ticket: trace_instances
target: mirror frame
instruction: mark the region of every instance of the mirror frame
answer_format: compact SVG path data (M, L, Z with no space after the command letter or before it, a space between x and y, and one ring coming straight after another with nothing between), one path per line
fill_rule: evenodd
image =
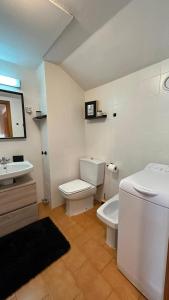
M25 116L24 101L23 93L15 91L8 90L4 89L0 89L0 92L5 92L10 94L19 95L21 96L22 113L23 115L23 124L24 136L22 137L14 137L8 138L10 137L6 138L0 138L0 141L11 140L11 141L15 139L19 140L24 139L28 138L27 137L26 132L26 125Z

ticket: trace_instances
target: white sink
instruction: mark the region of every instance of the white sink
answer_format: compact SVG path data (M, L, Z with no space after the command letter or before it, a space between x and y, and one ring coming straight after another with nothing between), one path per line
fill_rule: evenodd
M27 174L32 171L33 167L33 165L28 161L25 161L21 162L16 162L8 163L5 165L0 164L0 183L4 181L5 184L5 180L11 179Z

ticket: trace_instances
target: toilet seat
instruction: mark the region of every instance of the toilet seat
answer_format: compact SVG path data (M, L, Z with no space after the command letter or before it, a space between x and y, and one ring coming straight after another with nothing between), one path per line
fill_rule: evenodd
M105 162L96 160L92 158L93 159L88 159L80 159L80 167L79 171L80 179L76 179L58 186L59 191L61 196L65 201L65 206L66 214L69 216L77 215L85 212L93 207L94 203L94 197L97 191L96 188L104 183L104 178Z
M82 180L78 179L71 181L66 183L59 186L59 190L64 193L64 194L69 195L77 193L88 190L95 188L94 186Z

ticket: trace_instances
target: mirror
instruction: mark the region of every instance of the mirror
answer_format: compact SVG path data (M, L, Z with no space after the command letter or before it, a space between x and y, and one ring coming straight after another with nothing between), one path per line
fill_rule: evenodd
M26 129L25 122L24 105L23 95L22 93L10 91L0 90L0 139L15 139L26 138Z

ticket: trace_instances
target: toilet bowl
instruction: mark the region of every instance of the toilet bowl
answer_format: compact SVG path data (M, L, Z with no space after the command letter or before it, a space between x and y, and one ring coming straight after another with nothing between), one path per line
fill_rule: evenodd
M115 196L108 200L102 205L97 209L97 216L101 221L107 225L106 238L106 243L111 247L115 249L117 248L117 247L118 221L119 203L119 194L116 194Z
M70 216L76 215L85 211L92 208L93 206L93 196L96 192L96 187L86 182L79 179L77 179L64 184L59 186L59 190L61 194L66 200L66 214Z
M104 178L104 174L105 162L93 159L83 158L85 159L80 159L80 179L73 180L63 184L58 187L61 195L65 200L66 204L66 214L70 216L76 215L85 212L93 207L94 199L94 195L96 194L96 190L97 186L103 184Z

